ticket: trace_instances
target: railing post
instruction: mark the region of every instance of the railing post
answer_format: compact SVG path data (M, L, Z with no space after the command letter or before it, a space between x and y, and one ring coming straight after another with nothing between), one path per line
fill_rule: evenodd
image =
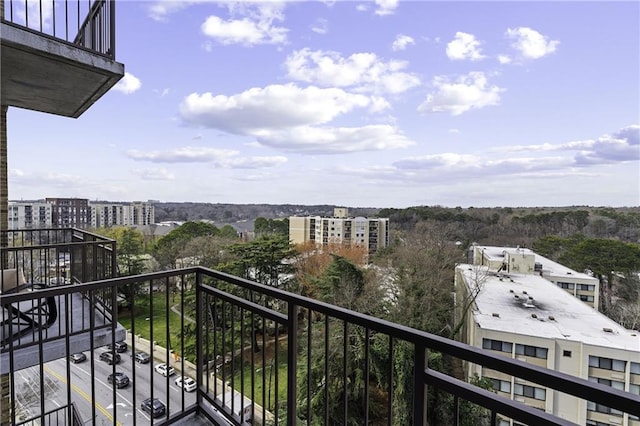
M288 345L287 349L288 355L287 380L287 425L297 425L296 417L297 393L297 367L298 315L299 307L290 301L288 304Z
M203 352L202 347L203 343L202 333L206 328L202 325L206 318L203 311L202 292L201 288L202 276L199 268L196 271L196 320L196 330L195 334L196 340L196 382L197 386L196 391L196 413L199 413L203 402L200 388L203 384L203 375L204 371L203 364ZM208 367L205 374L209 375ZM214 381L214 390L216 385ZM209 365L207 361L207 366Z
M115 21L116 14L115 9L115 0L109 0L110 6L109 16L110 26L109 30L110 36L110 41L109 39L110 47L110 57L115 60L116 57L115 49L116 39L115 32L116 28Z
M426 385L424 379L424 371L426 367L426 357L427 355L426 348L420 344L416 343L414 351L414 382L413 405L413 426L421 426L426 425Z

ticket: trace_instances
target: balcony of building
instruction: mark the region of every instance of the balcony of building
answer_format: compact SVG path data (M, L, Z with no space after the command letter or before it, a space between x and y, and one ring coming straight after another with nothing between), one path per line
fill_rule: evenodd
M573 396L586 417L590 401L609 408L620 424L632 424L634 416L640 416L640 396L594 382L587 381L478 348L206 268L197 267L124 277L114 276L116 248L113 241L75 229L7 232L7 247L0 249L4 272L23 269L26 287L1 293L3 340L0 350L4 374L9 374L12 425L72 425L203 424L306 425L327 424L406 425L444 424L434 422L435 411L446 409L453 425L462 424L473 411L479 424L496 425L506 421L528 425L568 425L574 423L438 371L431 361L436 352L451 360L473 363L506 376L514 376L545 389L550 402L558 392ZM46 322L51 309L36 310L30 326L12 322L21 312L53 303L58 317L51 325ZM114 373L125 373L129 383L108 379ZM176 378L191 377L195 385L181 385ZM118 364L106 362L117 354L122 359ZM37 362L23 362L29 352ZM159 400L155 410L145 400ZM109 343L122 352L108 349ZM31 327L21 334L20 327Z
M38 0L4 0L0 5L1 62L2 66L0 102L4 106L11 106L77 118L112 87L124 74L124 65L115 61L115 0L74 0L62 1Z

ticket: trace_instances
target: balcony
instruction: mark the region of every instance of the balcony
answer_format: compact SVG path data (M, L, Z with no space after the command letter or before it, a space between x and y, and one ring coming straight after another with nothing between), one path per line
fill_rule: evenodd
M115 61L115 0L72 0L61 2L46 0L3 0L0 21L2 74L0 83L2 105L12 106L77 118L124 76L124 65Z
M451 424L462 424L472 405L484 424L494 425L509 418L522 425L568 425L573 423L437 371L430 361L436 352L448 359L474 363L505 375L518 377L528 382L574 396L587 411L587 401L596 401L622 413L620 420L640 415L640 396L570 376L447 339L209 269L198 267L125 277L115 277L115 247L113 241L76 230L8 232L8 246L0 251L6 269L24 268L25 280L44 284L26 292L3 292L0 303L5 320L13 317L15 307L41 304L43 300L53 299L64 324L33 329L29 334L7 339L0 348L2 363L10 377L12 424L163 424L271 425L324 424L347 424L357 418L357 424L385 425L434 424L435 410L450 408ZM119 364L109 365L100 359L106 345L121 341L128 343ZM141 408L146 398L157 399L166 407L155 418ZM116 372L124 372L130 379L129 385L120 389L107 378ZM182 376L192 377L196 383L194 391L177 385L175 379ZM176 374L167 376L158 373L157 364L173 367ZM151 356L149 363L137 363L133 355L141 351ZM88 359L76 364L68 358L75 352L83 352ZM22 364L26 353L33 353L38 362ZM75 303L82 304L82 309L69 309Z

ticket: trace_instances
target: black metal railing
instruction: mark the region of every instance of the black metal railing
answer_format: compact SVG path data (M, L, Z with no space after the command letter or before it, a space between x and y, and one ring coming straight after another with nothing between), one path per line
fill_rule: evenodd
M492 353L488 351L216 271L199 267L43 289L27 297L70 296L79 291L92 300L100 291L123 296L112 331L122 324L127 330L127 348L120 365L107 365L101 360L106 349L92 343L87 351L88 362L71 364L70 336L63 335L67 349L65 358L33 366L33 382L27 369L11 376L13 414L27 406L31 420L50 411L52 399L62 406L75 400L83 418L93 419L93 424L148 424L150 415L142 409L143 400L158 398L166 409L157 416L155 424L172 424L197 413L215 424L261 424L268 425L329 424L421 425L434 423L434 412L447 405L454 425L461 422L465 407L471 404L481 418L478 424L492 424L511 419L522 425L568 425L574 423L440 372L432 362L436 355L469 362L575 397L587 413L587 401L598 401L622 413L620 420L640 415L640 396ZM126 372L130 379L129 389L118 390L106 377L118 371ZM175 377L189 376L197 382L194 393L177 387ZM24 294L1 296L3 309L20 301ZM177 374L165 376L156 371L158 362L174 368ZM137 351L151 356L150 364L135 364ZM2 351L8 363L15 363L12 345ZM40 341L35 347L43 360L48 343ZM112 332L111 343L116 343Z
M0 293L7 294L73 285L83 282L112 278L117 275L116 252L116 242L82 230L71 228L63 229L52 228L2 231L0 238L7 243L7 247L0 248L0 262L3 272L0 278ZM93 295L94 299L90 300L89 295L81 292L74 298L62 298L63 293L35 299L29 295L22 295L22 300L12 309L2 311L0 321L8 327L2 330L0 346L4 348L9 342L17 349L36 344L40 339L53 340L66 333L79 334L91 328L108 327L112 322L113 307L117 300L108 287ZM73 323L67 324L64 318L69 315L74 316Z
M79 46L112 59L115 59L115 0L4 0L4 10L3 21L9 23Z

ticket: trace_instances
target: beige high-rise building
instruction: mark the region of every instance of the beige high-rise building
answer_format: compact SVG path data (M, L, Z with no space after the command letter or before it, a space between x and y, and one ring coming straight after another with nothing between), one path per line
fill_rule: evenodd
M511 264L507 269L488 265L463 264L456 267L455 274L456 302L456 323L460 321L464 324L459 335L460 341L506 356L640 395L640 332L626 329L538 274L530 273L527 266L523 272L517 258L511 263L512 256L505 256L506 263ZM491 380L495 391L500 395L525 403L581 425L595 426L616 425L640 426L640 419L607 407L606 401L584 401L522 379L488 369L468 362L464 369L469 378L475 374ZM500 425L510 425L510 420L502 419ZM468 312L463 311L464 306L469 306Z
M336 244L341 244L365 247L370 255L389 245L389 218L381 218L349 217L347 208L335 208L333 217L309 216L295 216L289 217L289 237L293 244L302 244L310 242L321 245Z

